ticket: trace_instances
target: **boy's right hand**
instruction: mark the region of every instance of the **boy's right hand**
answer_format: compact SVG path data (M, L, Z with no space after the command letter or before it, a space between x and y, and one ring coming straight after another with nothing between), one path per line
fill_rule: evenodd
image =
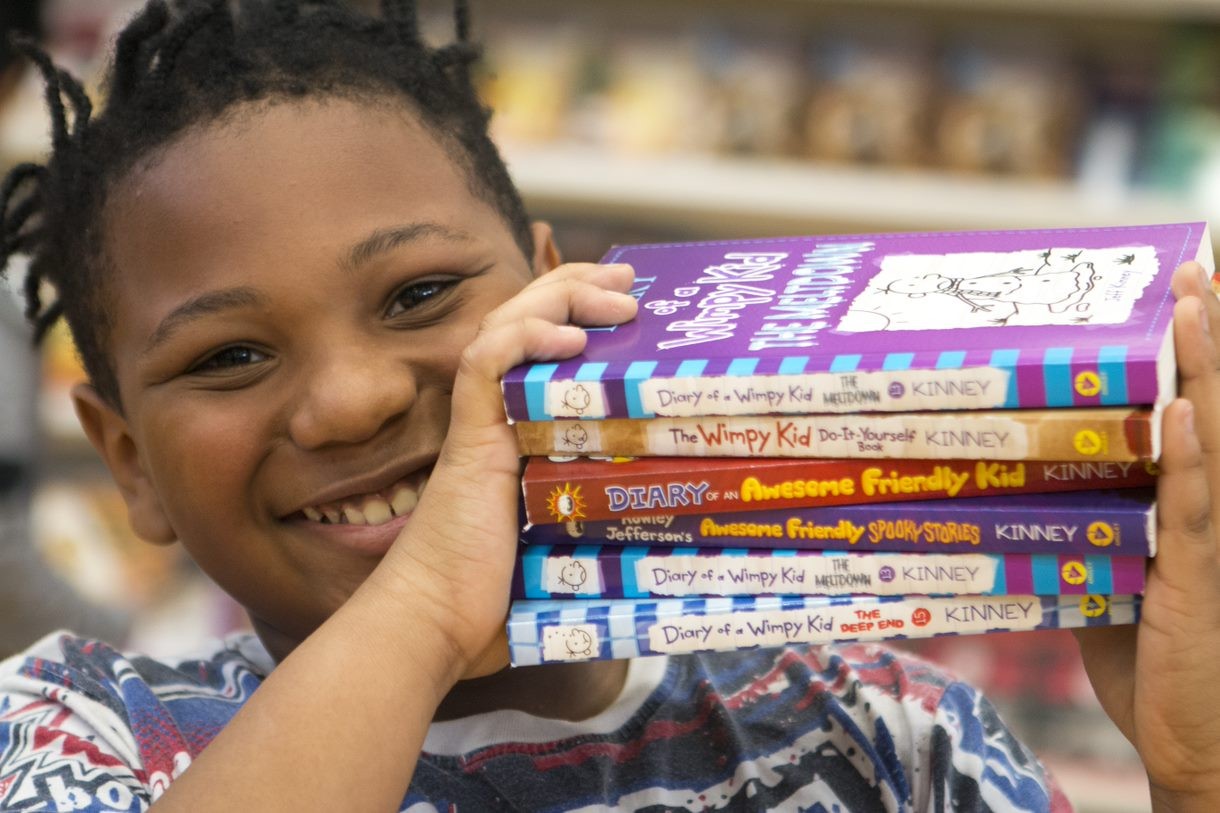
M1217 810L1220 803L1220 706L1215 701L1217 663L1220 658L1220 504L1220 370L1220 304L1203 269L1191 261L1175 271L1173 290L1178 299L1173 313L1181 398L1169 406L1164 415L1164 448L1157 491L1157 556L1151 561L1139 625L1076 629L1086 669L1102 707L1138 751L1150 780L1155 810Z
M638 304L629 293L635 274L627 265L568 264L540 276L485 318L477 336L463 353L454 385L449 431L427 487L406 528L370 580L400 601L410 602L410 616L431 624L450 650L439 655L450 671L434 676L441 683L489 674L507 665L505 623L519 530L517 506L520 490L520 466L515 435L505 418L500 381L507 370L523 362L565 359L583 351L587 338L580 326L609 326L633 319Z

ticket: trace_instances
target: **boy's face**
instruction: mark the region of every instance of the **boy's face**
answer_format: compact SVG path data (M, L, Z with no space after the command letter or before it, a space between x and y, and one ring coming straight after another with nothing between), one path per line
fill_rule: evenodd
M124 492L136 532L155 542L181 541L201 567L249 610L257 628L281 655L333 613L371 571L409 517L446 436L455 368L485 315L554 263L554 250L545 227L535 227L539 256L525 258L498 213L475 196L449 154L402 108L333 101L283 104L258 112L242 111L226 125L193 131L136 171L117 188L107 207L106 248L114 269L110 283L113 355L124 411L116 414L86 387L77 390L78 413Z

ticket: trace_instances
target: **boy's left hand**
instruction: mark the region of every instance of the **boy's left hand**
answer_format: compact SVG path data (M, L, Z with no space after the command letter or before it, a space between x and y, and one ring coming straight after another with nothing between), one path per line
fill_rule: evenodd
M1216 697L1220 668L1220 518L1212 508L1220 503L1220 355L1214 338L1220 335L1220 304L1203 269L1192 261L1176 269L1172 288L1178 300L1174 312L1174 335L1178 360L1181 397L1167 408L1163 421L1164 444L1157 490L1158 551L1150 566L1139 625L1077 630L1085 668L1103 708L1136 749L1144 763L1157 809L1220 811L1220 702Z

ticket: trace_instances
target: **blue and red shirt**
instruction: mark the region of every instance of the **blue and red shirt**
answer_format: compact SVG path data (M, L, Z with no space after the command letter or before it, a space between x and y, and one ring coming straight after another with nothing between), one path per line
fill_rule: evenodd
M635 661L620 700L593 719L576 723L548 720L516 711L496 712L433 725L401 809L405 811L866 811L1063 811L1071 808L1035 757L1020 743L981 694L917 659L874 645L759 650ZM200 656L166 662L122 653L101 643L56 633L0 666L0 811L143 811L185 770L259 686L273 664L254 636L232 636Z

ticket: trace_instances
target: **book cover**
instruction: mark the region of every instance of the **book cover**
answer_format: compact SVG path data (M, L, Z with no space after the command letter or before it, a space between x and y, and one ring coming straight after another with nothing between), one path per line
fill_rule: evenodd
M672 457L609 459L530 457L521 478L527 520L531 525L658 515L742 511L885 502L1152 486L1155 481L1154 466L1129 462L886 460L754 458L745 466L740 458L682 458Z
M955 553L977 551L995 553L1103 554L1141 557L1155 555L1156 529L1155 494L1151 488L1102 491L834 506L721 513L712 512L532 526L520 534L527 544L606 544L622 546L665 546L679 548L754 548L832 550L872 550Z
M1098 408L899 413L862 413L846 415L732 416L636 419L528 421L514 424L520 454L528 456L556 455L646 457L652 456L889 459L966 459L1129 462L1157 460L1160 452L1160 414L1149 408L1104 407Z
M779 549L713 549L623 546L523 545L513 583L513 599L709 597L743 595L989 595L1026 594L1035 595L1132 594L1143 593L1147 558L1136 556L1045 554L852 552Z
M609 599L513 601L507 624L511 663L516 666L601 659L620 659L651 655L732 650L793 644L818 644L1040 629L1131 624L1138 620L1139 596L1090 595L1065 597L1013 596L898 597L820 596L681 598L663 600Z
M1205 222L1130 227L830 236L618 246L602 259L634 265L640 316L625 325L590 330L587 350L568 361L522 365L502 380L507 414L511 421L760 414L1165 405L1175 393L1169 276L1182 261L1197 260L1212 273L1216 269Z

